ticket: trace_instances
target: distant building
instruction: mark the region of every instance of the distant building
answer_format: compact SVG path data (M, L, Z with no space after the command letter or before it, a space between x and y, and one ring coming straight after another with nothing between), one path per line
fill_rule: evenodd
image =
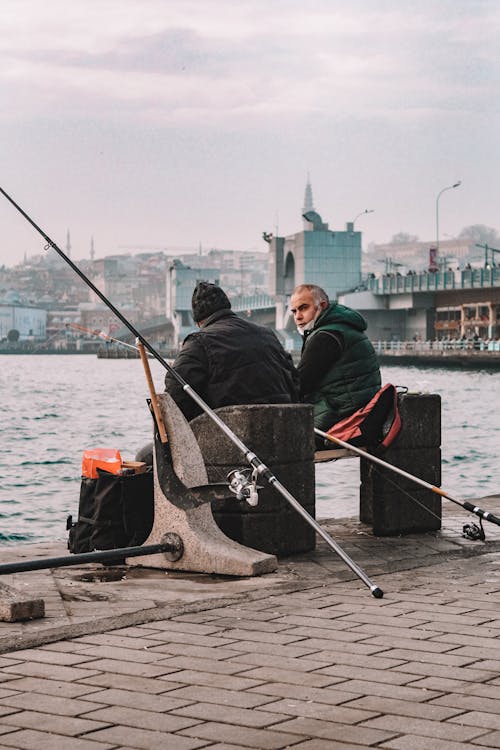
M9 332L14 331L19 331L19 341L24 341L28 340L39 341L46 339L46 326L47 314L46 310L32 306L23 304L16 302L11 303L7 302L0 302L0 340L4 340L8 338Z
M161 314L164 308L165 290L165 277L166 259L162 252L148 255L140 254L135 256L125 255L108 256L93 262L90 271L94 285L119 308L130 305L139 309L142 318L146 319ZM89 296L92 302L98 303L101 298L91 290Z
M220 270L216 268L191 268L179 260L174 260L167 270L166 293L166 307L165 312L166 316L172 323L174 330L173 338L175 345L179 345L188 334L196 329L191 312L191 302L193 290L199 281L207 281L212 283L219 284Z
M336 299L340 293L358 287L361 282L361 232L355 230L352 222L347 223L344 230L331 230L316 211L310 210L303 214L305 228L301 231L285 237L273 236L269 234L264 235L270 246L270 293L276 297L276 329L281 330L291 327L292 323L288 309L291 293L296 285L304 283L316 284L322 287L332 299ZM308 182L304 203L306 207L312 203L312 192Z
M91 331L98 331L112 336L122 327L122 323L104 303L81 303L78 308L80 313L80 323L82 327ZM133 324L138 324L140 312L136 307L129 305L122 308L124 316Z

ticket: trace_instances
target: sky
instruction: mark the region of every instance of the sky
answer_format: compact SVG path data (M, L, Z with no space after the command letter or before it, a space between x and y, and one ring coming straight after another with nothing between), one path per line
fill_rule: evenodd
M73 259L88 257L93 236L96 257L148 249L211 248L264 251L263 231L288 235L301 230L305 184L310 174L315 209L334 231L358 216L355 228L363 231L363 244L387 242L401 230L433 242L438 209L440 239L453 237L467 225L482 224L499 229L500 119L500 1L484 0L200 0L0 0L0 185L59 247L65 248L69 228ZM0 195L0 262L10 266L43 251L44 241L4 196ZM460 188L440 192L460 179Z

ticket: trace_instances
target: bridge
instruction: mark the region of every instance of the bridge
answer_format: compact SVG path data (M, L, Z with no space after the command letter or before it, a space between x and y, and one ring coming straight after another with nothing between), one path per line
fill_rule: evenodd
M482 289L500 287L500 267L491 267L489 268L472 269L438 272L424 272L402 276L395 274L385 275L380 278L369 278L359 287L377 294L389 294L442 291L451 290Z
M274 297L268 294L254 294L252 295L239 295L231 299L231 306L233 311L242 317L244 316L259 324L274 327L276 316L276 301Z

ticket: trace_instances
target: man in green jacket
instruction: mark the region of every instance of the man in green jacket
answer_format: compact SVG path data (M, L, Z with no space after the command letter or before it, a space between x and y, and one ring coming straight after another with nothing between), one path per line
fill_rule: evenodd
M296 326L303 339L301 358L298 368L302 401L314 404L314 426L326 432L332 425L350 415L366 404L381 387L381 375L375 351L365 332L367 327L366 321L357 311L329 300L325 291L317 285L304 284L294 288L290 305Z

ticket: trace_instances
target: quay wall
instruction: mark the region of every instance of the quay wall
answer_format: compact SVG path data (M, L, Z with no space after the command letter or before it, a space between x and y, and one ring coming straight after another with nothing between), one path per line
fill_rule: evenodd
M477 341L450 341L406 342L402 341L388 342L373 342L380 364L413 365L435 367L457 367L466 369L500 369L500 341L487 342L479 340Z

